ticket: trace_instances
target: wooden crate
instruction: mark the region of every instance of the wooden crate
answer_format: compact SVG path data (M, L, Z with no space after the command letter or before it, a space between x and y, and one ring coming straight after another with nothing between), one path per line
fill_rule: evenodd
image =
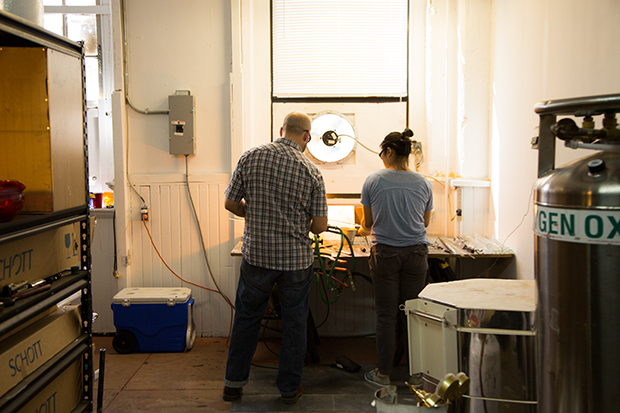
M85 180L86 175L83 130L83 88L81 62L79 58L46 48L36 47L0 47L0 146L0 179L17 180L25 185L25 201L22 213L47 213L87 204Z

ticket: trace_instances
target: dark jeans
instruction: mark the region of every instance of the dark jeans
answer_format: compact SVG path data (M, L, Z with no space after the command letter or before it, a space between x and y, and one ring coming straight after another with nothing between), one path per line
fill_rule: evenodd
M309 308L309 293L312 277L312 266L306 269L294 271L281 271L265 269L251 265L242 259L241 268L235 304L235 313L226 368L225 385L234 388L243 387L248 381L251 362L257 346L261 324L268 301L275 283L278 287L282 321L282 341L279 362L279 369L276 384L281 394L287 396L295 394L301 384L302 372L306 355L307 337L306 326Z
M374 288L377 319L376 331L377 365L381 373L388 373L392 370L396 348L396 342L398 319L402 318L401 323L406 321L405 313L398 309L400 305L411 299L415 299L425 286L428 268L428 247L424 245L417 245L406 247L395 247L379 244L372 247L369 263Z

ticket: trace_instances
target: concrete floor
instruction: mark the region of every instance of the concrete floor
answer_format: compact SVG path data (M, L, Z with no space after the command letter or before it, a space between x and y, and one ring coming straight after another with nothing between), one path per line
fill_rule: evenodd
M231 403L222 400L223 381L227 351L227 338L197 338L193 350L183 353L149 353L117 354L112 347L112 336L94 336L95 369L99 368L99 349L106 348L103 407L103 413L127 413L131 412L168 413L177 413L231 411ZM322 338L317 348L320 359L319 365L330 366L338 356L345 355L365 368L373 366L376 361L375 343L373 338L354 338L338 339ZM311 379L305 386L305 393L296 408L282 405L282 411L319 411L320 407L310 405L313 399L310 395L329 391L312 384ZM277 358L261 340L254 358L254 365L277 365ZM364 382L360 371L352 384L362 386L361 391L372 400L376 387ZM277 353L279 349L279 339L267 339L267 345ZM243 411L243 407L236 405L232 410ZM335 374L346 374L341 370L333 369ZM95 383L95 395L99 384ZM278 392L273 383L273 392ZM309 396L301 403L305 395ZM267 374L260 372L255 375ZM329 371L326 366L323 371ZM278 398L274 396L272 402Z

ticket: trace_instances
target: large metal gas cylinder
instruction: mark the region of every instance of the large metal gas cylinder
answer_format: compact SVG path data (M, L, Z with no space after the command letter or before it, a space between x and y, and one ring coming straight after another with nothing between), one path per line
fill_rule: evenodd
M535 189L535 265L539 295L537 315L537 351L538 409L539 413L588 412L617 412L620 399L618 376L620 372L620 151L614 148L618 144L612 139L606 139L601 147L609 149L595 152L588 156L555 169L540 170ZM541 114L541 128L552 124L551 119L542 119L552 112L586 116L620 111L620 97L606 96L606 110L598 111L587 98L558 102L547 102L536 107L537 113ZM588 136L592 128L582 128L580 132L574 131L565 136ZM584 138L582 147L595 148L592 138ZM557 126L555 122L555 136L562 138ZM610 130L605 137L617 133ZM609 103L610 99L619 105Z

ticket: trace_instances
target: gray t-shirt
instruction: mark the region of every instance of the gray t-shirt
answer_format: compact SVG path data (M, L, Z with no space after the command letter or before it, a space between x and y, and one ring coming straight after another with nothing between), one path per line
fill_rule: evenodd
M432 187L426 178L417 172L401 171L383 169L369 175L366 179L362 188L361 197L361 203L365 206L370 207L372 212L373 224L371 233L373 245L381 244L399 247L430 243L426 237L426 229L424 225L424 213L433 209L433 202Z

